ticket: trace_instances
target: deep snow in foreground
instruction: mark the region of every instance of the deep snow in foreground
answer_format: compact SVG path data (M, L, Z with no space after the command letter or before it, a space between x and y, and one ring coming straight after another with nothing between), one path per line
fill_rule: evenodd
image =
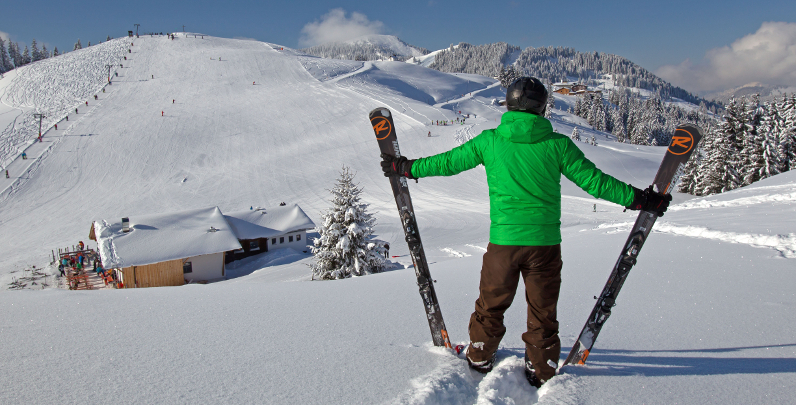
M31 159L10 162L11 179L0 178L0 382L0 403L363 403L444 404L790 403L796 377L796 265L796 172L779 175L745 188L704 199L675 194L675 205L658 221L586 366L567 366L539 392L528 385L521 373L525 311L522 296L506 314L507 331L495 370L486 376L471 373L461 359L432 345L388 181L381 175L367 112L380 105L392 108L403 153L411 158L445 151L498 124L501 111L491 102L501 94L493 79L470 75L450 75L399 62L345 62L309 57L275 44L205 37L141 38L130 48L110 42L73 53L27 66L0 80L0 120L27 114L38 106L47 114L81 109L35 144L28 125L3 132L1 152L11 160L25 147ZM45 266L51 250L87 240L91 220L218 206L223 212L295 202L315 221L328 206L328 193L343 163L352 168L379 223L375 232L392 246L396 271L340 281L309 282L308 255L286 248L228 266L229 280L212 284L164 288L86 291L56 289L8 291L6 286L32 265ZM449 178L425 178L410 186L440 303L453 342L467 342L467 322L478 292L480 262L488 237L488 198L483 167ZM563 179L562 221L564 269L559 314L564 355L571 347L615 261L636 214L594 199ZM600 146L578 145L605 172L640 187L652 180L665 149L620 144L580 126L583 137L595 134ZM125 56L129 58L105 94L93 68L100 60ZM552 123L559 132L569 134L581 119L557 110ZM464 125L430 126L432 121L454 118L458 111L473 114ZM53 71L86 72L55 83L45 80ZM60 103L43 98L43 86L60 89Z

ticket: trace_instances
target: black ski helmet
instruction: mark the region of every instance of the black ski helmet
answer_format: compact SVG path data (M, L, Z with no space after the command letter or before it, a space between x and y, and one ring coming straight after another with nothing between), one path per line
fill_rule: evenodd
M506 106L509 111L520 111L527 112L538 115L544 115L547 103L548 93L546 88L542 82L533 77L521 77L515 81L507 88L506 99Z

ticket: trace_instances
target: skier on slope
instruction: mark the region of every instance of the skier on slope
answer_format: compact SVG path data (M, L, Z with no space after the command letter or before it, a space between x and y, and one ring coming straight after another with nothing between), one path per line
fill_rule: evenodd
M554 132L551 123L544 116L548 94L544 85L536 78L523 77L517 80L507 88L506 103L508 110L501 118L501 123L496 129L486 130L468 142L447 152L415 160L383 154L382 168L386 176L398 174L411 179L432 176L451 176L483 164L486 169L490 199L490 240L483 261L478 297L469 325L470 343L466 350L467 363L476 371L487 373L492 369L499 343L506 331L502 316L512 302L521 276L524 280L527 305L527 331L521 336L526 345L525 372L529 382L538 388L555 375L561 351L556 308L560 289L562 264L560 243L561 189L561 173L591 195L637 210L642 209L664 215L672 196L656 193L651 188L640 190L601 172L568 137Z

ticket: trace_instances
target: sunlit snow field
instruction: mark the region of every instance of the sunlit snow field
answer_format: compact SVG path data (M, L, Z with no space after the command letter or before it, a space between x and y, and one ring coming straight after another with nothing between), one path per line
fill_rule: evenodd
M26 66L0 80L0 161L11 177L0 181L0 403L246 403L555 404L790 403L796 383L796 172L779 175L748 187L705 199L675 194L675 204L656 224L585 367L567 366L538 392L523 379L522 362L525 308L521 294L506 315L507 331L495 370L485 377L471 373L462 360L432 345L388 181L380 174L378 151L366 113L382 105L393 110L402 152L411 159L445 151L498 124L502 111L492 101L503 96L494 79L471 75L452 75L401 62L347 62L310 57L276 44L208 37L194 39L192 34L169 40L164 37L121 38ZM87 241L91 221L217 206L224 212L296 202L315 222L329 205L329 192L343 164L352 168L377 221L376 237L389 242L397 271L340 281L309 282L309 255L281 249L228 266L230 280L211 284L143 289L72 291L57 288L11 291L6 286L30 266L47 267L52 250ZM455 344L467 342L467 324L477 293L481 257L489 237L488 194L482 166L452 178L424 178L410 185L420 229L449 333ZM562 182L563 283L558 311L564 355L570 349L613 265L636 214L590 197L564 178ZM556 109L552 122L557 131L568 135L577 124L583 138L595 135L599 145L578 144L588 157L609 174L641 188L650 184L665 149L615 143L610 136L585 128L581 119ZM431 121L455 119L457 111L472 114L463 125L435 126ZM34 112L46 114L43 142L35 142L39 123L31 121ZM121 64L112 85L107 86L107 63ZM562 108L571 101L563 97L556 102Z

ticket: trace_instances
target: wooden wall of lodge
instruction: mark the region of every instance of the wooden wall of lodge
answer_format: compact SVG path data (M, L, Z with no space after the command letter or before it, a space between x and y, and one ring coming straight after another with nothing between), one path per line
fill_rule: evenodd
M136 283L138 288L168 286L181 286L185 284L183 273L183 259L174 260L147 265L139 266L133 266L122 269L124 285L125 288L136 288Z

